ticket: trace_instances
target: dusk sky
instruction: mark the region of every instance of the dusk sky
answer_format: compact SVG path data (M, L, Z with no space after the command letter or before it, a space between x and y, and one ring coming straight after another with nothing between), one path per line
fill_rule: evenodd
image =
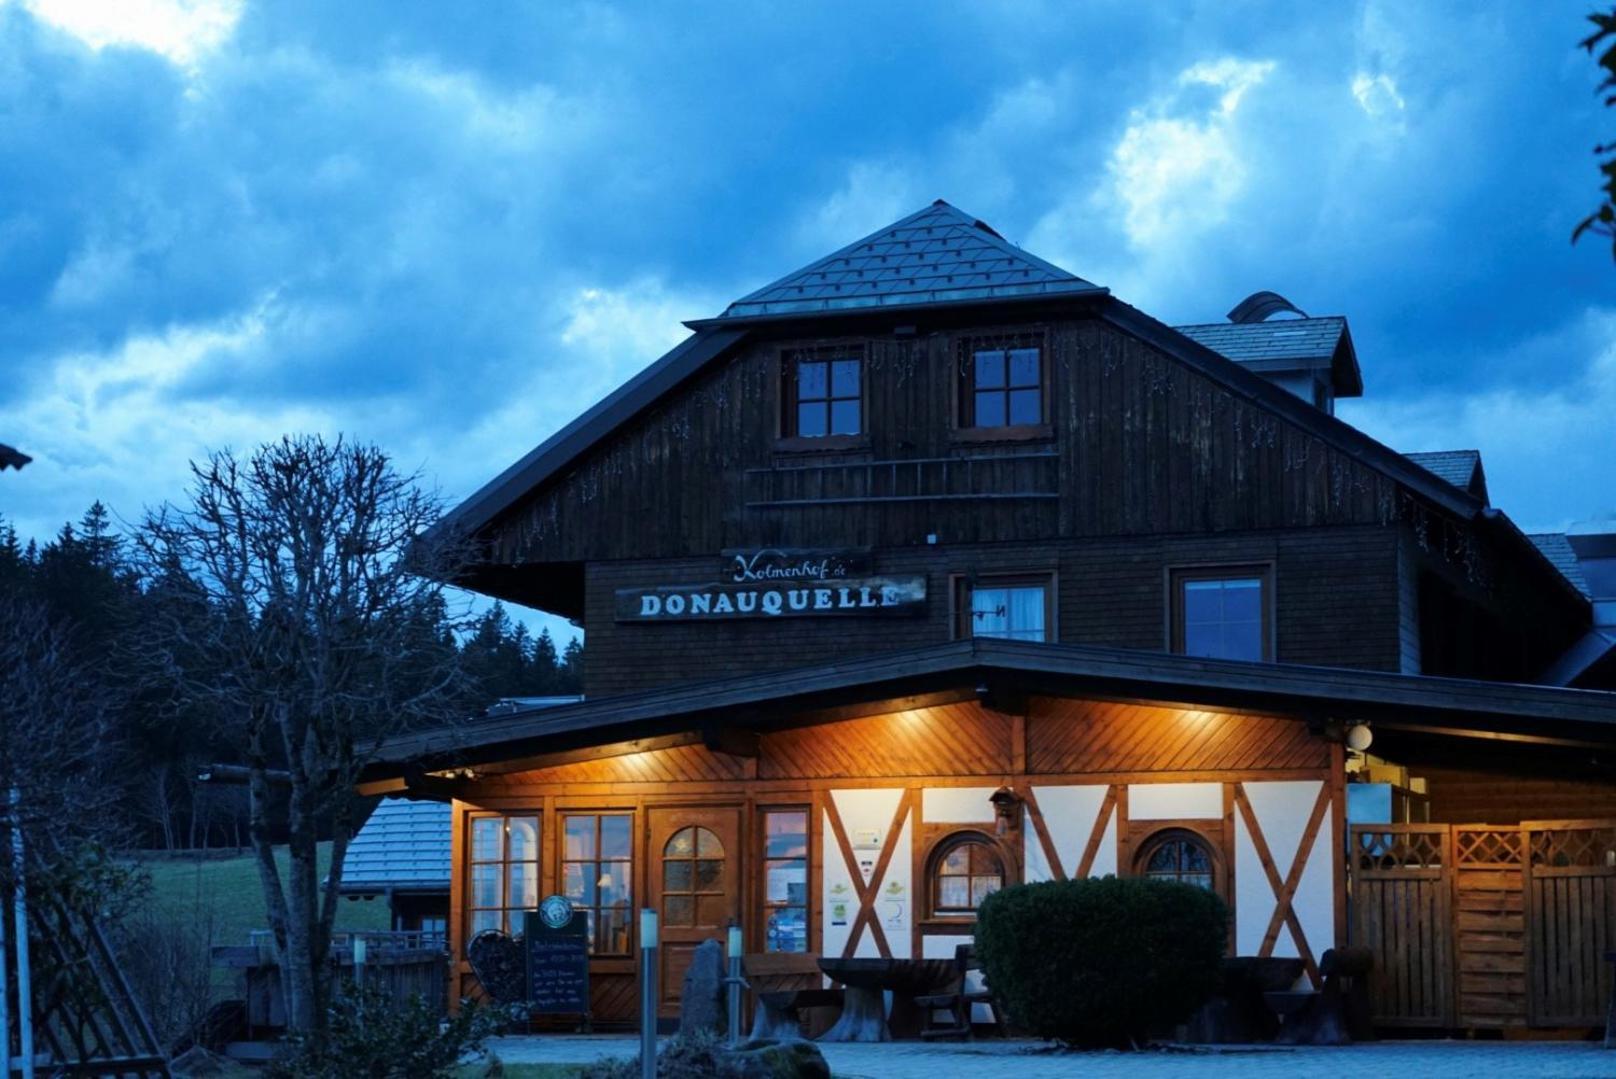
M441 4L128 0L115 4L0 0L0 439L36 457L31 467L0 477L0 515L41 540L100 497L125 521L184 491L187 460L226 444L242 449L293 430L374 440L453 499L466 495L684 336L680 325L942 196L1009 238L1167 322L1217 321L1248 292L1274 288L1311 313L1350 320L1367 388L1341 415L1400 451L1479 447L1495 502L1530 531L1616 513L1616 270L1607 241L1568 242L1572 226L1598 202L1594 143L1616 137L1616 113L1599 107L1596 66L1578 47L1590 3L1505 4L971 4Z

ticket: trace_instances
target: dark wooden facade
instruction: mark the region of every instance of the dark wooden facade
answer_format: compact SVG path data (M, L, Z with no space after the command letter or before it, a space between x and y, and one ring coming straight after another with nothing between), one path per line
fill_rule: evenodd
M1166 647L1166 569L1196 563L1274 564L1278 660L1517 679L1533 675L1586 629L1587 607L1530 551L1436 506L1374 465L1109 322L1068 316L1039 322L938 324L834 336L750 338L645 415L607 436L561 476L511 506L487 532L490 559L507 574L564 578L589 637L585 692L610 693L720 675L733 668L732 645L748 647L750 661L782 665L949 637L947 576L1021 568L1059 573L1059 640L1147 648ZM933 586L926 623L896 635L885 625L849 626L833 638L816 625L616 626L610 613L615 588L712 578L720 550L773 546L874 548L882 572L926 572ZM1003 441L984 440L954 421L962 349L1006 337L1043 341L1049 363L1048 425ZM817 450L779 436L782 357L833 343L865 358L867 434Z

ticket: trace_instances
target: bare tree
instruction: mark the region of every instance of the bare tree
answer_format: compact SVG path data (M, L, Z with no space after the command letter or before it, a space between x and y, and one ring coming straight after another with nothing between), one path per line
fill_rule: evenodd
M173 587L174 601L159 606L167 614L146 632L177 695L226 727L248 767L249 833L282 972L290 1029L317 1033L325 1015L329 948L345 850L356 826L355 782L379 742L408 726L449 723L461 690L456 652L441 646L442 590L456 557L446 544L418 539L439 515L439 506L373 447L300 435L266 445L244 460L226 450L194 465L188 504L148 513L138 542L151 566L153 587ZM284 802L289 865L283 874L274 857L275 812ZM328 833L332 846L329 874L322 885L316 845Z
M0 814L6 813L5 798L15 791L17 819L24 829L62 847L84 837L105 838L119 790L111 775L113 722L119 697L75 651L68 628L51 618L41 603L10 597L0 599Z

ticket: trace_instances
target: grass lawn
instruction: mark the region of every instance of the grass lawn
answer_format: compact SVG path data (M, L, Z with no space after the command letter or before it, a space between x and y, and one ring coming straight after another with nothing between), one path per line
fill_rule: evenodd
M154 915L198 925L211 925L215 945L247 945L249 930L269 928L256 862L251 854L229 856L147 855L139 860L150 876L152 887L149 902ZM337 912L335 928L339 931L391 928L386 901L380 898L355 901L343 900ZM329 842L318 848L322 878L331 858ZM288 863L285 848L279 848L278 859L283 875Z
M500 1074L505 1079L576 1079L581 1070L581 1065L529 1063L504 1063ZM488 1069L486 1064L462 1066L456 1073L456 1079L482 1079Z

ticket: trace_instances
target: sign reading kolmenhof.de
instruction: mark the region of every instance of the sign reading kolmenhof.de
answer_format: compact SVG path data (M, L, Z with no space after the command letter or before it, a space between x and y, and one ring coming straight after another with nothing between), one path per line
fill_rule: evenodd
M615 617L618 622L696 621L726 619L843 616L913 615L923 613L926 596L925 576L870 576L871 560L868 550L765 549L723 552L721 567L723 580L710 583L668 585L617 590Z

